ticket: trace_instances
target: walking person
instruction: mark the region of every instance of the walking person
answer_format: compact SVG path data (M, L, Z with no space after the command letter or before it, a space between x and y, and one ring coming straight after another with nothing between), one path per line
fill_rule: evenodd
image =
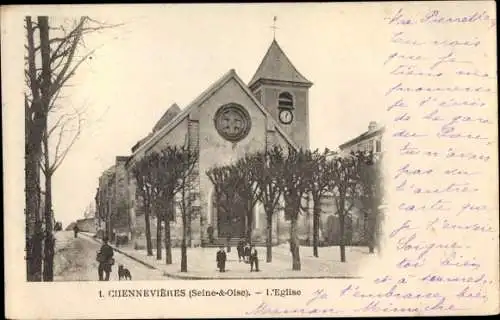
M97 261L99 262L98 271L99 281L109 281L111 270L112 272L112 265L114 264L114 260L113 256L114 254L113 249L108 243L109 238L105 236L103 239L103 244L97 254Z
M241 262L242 259L244 259L244 241L242 240L238 241L237 250L239 262Z
M245 263L249 263L250 252L251 250L250 251L250 246L247 242L244 248L244 259Z
M254 245L251 246L250 255L250 262L251 270L249 271L253 272L254 270L254 265L255 267L255 271L257 272L261 271L259 269L259 267L258 253Z
M73 228L74 234L74 238L77 238L79 230L78 226L75 224Z
M226 255L225 250L224 252L224 247L221 246L219 250L216 255L217 268L218 268L220 272L225 272Z

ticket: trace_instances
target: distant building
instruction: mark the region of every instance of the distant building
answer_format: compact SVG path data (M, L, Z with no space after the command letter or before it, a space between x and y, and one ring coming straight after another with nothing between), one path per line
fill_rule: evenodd
M76 221L76 225L78 226L79 231L87 232L92 233L96 233L97 230L95 220L97 219L93 218L83 218L85 219L80 219Z
M341 151L347 153L360 151L367 152L371 152L378 153L382 152L382 145L383 139L382 139L385 127L378 125L375 121L371 121L368 126L368 130L356 137L340 145L339 148Z
M95 195L96 205L96 213L95 217L97 220L96 224L110 236L116 233L129 233L131 229L129 215L129 206L127 178L127 172L124 166L129 157L117 156L115 164L106 170L99 179L99 186Z

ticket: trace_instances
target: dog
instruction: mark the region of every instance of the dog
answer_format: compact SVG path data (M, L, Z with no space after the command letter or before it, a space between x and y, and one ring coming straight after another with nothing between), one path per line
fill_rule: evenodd
M132 277L130 271L121 264L118 267L118 272L119 280L123 280L121 279L128 280L132 280Z

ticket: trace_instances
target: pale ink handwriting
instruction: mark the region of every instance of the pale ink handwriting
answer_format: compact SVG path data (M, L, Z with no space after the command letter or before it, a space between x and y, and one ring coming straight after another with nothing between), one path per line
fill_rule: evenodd
M482 204L478 204L466 203L462 205L460 211L457 212L457 215L461 215L462 213L471 212L483 212L488 210L488 209L487 205Z
M396 191L403 192L411 192L414 194L432 194L455 193L473 193L479 191L479 188L475 187L468 182L454 182L446 184L442 187L428 186L421 186L414 184L408 184L408 179L404 179L396 188Z
M408 203L404 202L399 205L398 208L400 211L409 212L420 212L435 211L439 212L442 211L444 212L451 211L451 206L450 208L451 201L446 200L442 199L438 199L438 200L430 202L427 204L422 204Z
M457 16L448 14L440 10L432 9L416 17L406 14L402 8L400 8L391 15L383 19L389 24L404 26L410 26L418 24L463 24L486 23L491 27L496 24L496 19L488 14L486 11L474 11L469 14Z
M431 283L483 283L481 284L491 283L491 280L488 280L485 273L480 274L475 276L468 275L462 276L454 276L446 275L435 273L430 273L420 278L420 281Z
M478 47L482 42L476 37L466 40L450 40L446 39L440 40L426 40L418 39L418 40L410 38L404 31L398 31L394 32L391 38L391 42L397 44L402 44L411 46L415 46L430 45L440 47L453 47L451 48L460 47Z
M431 221L427 225L427 229L433 229L438 228L444 230L468 231L475 231L485 233L490 233L495 231L491 226L479 223L459 223L450 221L449 219L438 217Z
M419 86L417 87L407 86L400 82L392 87L387 91L385 95L388 96L392 94L397 92L416 93L441 92L455 92L478 93L496 93L493 89L487 87L479 86L457 86L459 85L451 86L443 86L437 87L439 86L434 87L430 86Z
M445 249L463 249L467 247L455 241L446 242L444 238L442 242L426 241L427 240L419 241L417 237L417 233L413 232L410 236L404 236L398 239L396 248L400 251L405 252L412 252L418 255L415 257L418 259L422 259L428 255L428 253L436 249L440 250Z

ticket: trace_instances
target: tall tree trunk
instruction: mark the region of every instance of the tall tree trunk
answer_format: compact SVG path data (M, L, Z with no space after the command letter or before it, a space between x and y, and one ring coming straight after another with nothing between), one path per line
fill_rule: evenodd
M52 210L52 195L51 190L52 174L50 171L45 173L45 233L44 252L43 275L43 281L53 281L53 272L54 252L54 248L55 240L53 235Z
M170 217L166 217L165 220L165 237L164 242L165 240L166 258L166 264L172 264L172 260L171 243L170 221Z
M266 208L266 226L267 230L266 247L266 262L272 262L272 217L273 211Z
M42 281L42 248L41 221L40 217L41 211L40 207L39 168L39 152L37 155L36 148L30 147L31 143L28 143L26 151L26 166L25 170L26 180L26 189L25 193L26 199L26 259L27 281Z
M341 262L346 262L345 243L345 213L344 211L343 213L343 209L340 209L342 212L339 212L339 225L340 241L339 246L340 244L340 250Z
M31 106L25 94L25 172L26 220L26 268L28 281L42 281L42 239L43 241L40 201L40 166L39 162L42 154L41 145L41 141L44 130L46 116L36 79L37 74L36 65L34 38L35 30L33 27L31 17L27 15L26 22L28 49L28 72L30 76L30 88L32 96Z
M144 213L145 221L145 226L146 240L146 244L147 256L151 256L153 255L152 246L151 234L150 217L150 203L148 203L145 207L145 215Z
M163 214L159 212L161 211L157 209L156 209L157 225L156 242L157 252L156 256L157 260L161 260L162 258L162 226L161 228Z
M300 271L301 270L301 266L299 248L300 245L298 240L297 229L297 219L298 217L295 213L293 218L292 216L291 222L290 235L290 248L292 256L292 270L296 271Z
M276 214L276 229L277 241L277 245L281 244L280 243L280 227L279 229L280 223L280 213L279 210Z
M319 257L318 251L319 241L319 222L320 218L321 210L320 200L319 197L313 197L313 249L313 253L314 257Z
M53 268L54 246L52 216L52 204L51 185L53 172L50 169L48 149L47 123L48 109L51 93L50 94L51 86L50 49L49 36L49 24L47 16L38 16L38 24L40 40L40 51L42 68L41 73L41 97L44 115L43 138L45 158L45 214L45 232L44 255L44 264L43 277L44 281L53 281Z
M181 252L181 272L187 272L187 243L186 239L188 235L188 228L187 223L189 219L188 219L187 215L186 208L183 207L182 214L183 231L182 235Z
M376 212L375 210L371 210L367 220L368 243L368 245L370 254L374 253L376 239L375 235L376 229Z
M246 235L247 241L250 245L252 243L252 239L253 219L253 209L251 205L251 201L249 199L246 206L247 218Z
M187 224L186 230L187 234L186 233L187 241L187 246L190 247L192 246L192 219L191 214L187 214L186 220ZM187 208L184 209L187 211Z

